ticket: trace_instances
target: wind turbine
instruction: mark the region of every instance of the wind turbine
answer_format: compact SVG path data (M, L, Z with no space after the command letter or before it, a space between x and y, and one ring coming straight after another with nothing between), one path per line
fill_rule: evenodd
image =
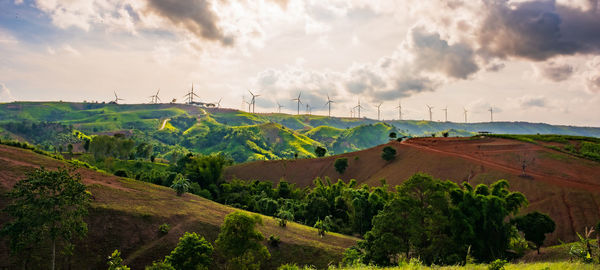
M261 95L256 95L249 90L248 91L252 96L251 102L252 106L252 113L256 112L255 111L255 101L256 97L258 97Z
M493 122L493 107L489 107L491 108L487 111L491 111L490 112L491 121L489 122Z
M220 108L220 103L222 100L222 98L220 98L218 102L216 104L217 108Z
M448 122L447 117L447 110L448 112L447 106L443 109L441 110L445 111L445 122Z
M362 117L360 115L361 108L363 108L360 104L360 100L358 100L358 105L354 107L358 109L358 118Z
M464 108L463 107L464 115L465 123L467 123L467 113L468 111Z
M153 104L157 104L159 100L160 101L161 101L158 95L160 91L160 89L158 89L155 95L150 96L152 99L151 103Z
M299 94L297 98L291 100L293 101L297 101L297 115L299 115L299 112L300 104L302 104L300 97L301 97L301 92L299 92Z
M377 118L379 122L380 118L380 108L382 104L381 102L380 104L376 106L377 108L378 114L378 118Z
M328 116L331 117L331 103L334 103L334 101L330 99L329 95L327 93L327 101L325 105L327 106L328 104Z
M306 104L306 111L309 116L311 113L311 108L309 104Z
M278 101L277 103L278 109L278 113L281 113L281 108L285 106L281 105Z
M398 104L400 104L395 108L398 109L399 115L399 120L402 120L402 107L400 101L399 102Z
M432 120L432 110L434 107L427 105L425 106L427 106L429 111L429 116L431 122Z
M116 91L114 91L115 99L113 102L116 104L118 104L118 101L123 100L125 99L118 98L117 93L116 95Z
M190 91L191 92L189 92L185 95L183 96L188 100L188 104L193 104L194 101L193 100L194 96L200 98L195 92L194 94L194 86L192 82L192 87Z

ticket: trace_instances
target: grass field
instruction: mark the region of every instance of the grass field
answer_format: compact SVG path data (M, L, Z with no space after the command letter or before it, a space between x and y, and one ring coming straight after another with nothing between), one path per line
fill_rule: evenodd
M505 270L558 270L588 270L599 269L600 266L593 264L587 264L575 262L541 262L537 263L528 263L506 264L504 267ZM334 268L332 269L349 270L421 270L488 270L490 265L484 264L475 264L463 266L425 266L418 264L406 264L408 265L393 267L384 267L362 266L352 267Z

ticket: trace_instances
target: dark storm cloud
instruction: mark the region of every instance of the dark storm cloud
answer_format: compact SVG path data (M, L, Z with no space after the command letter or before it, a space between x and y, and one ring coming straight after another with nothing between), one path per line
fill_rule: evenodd
M176 25L183 27L197 36L203 39L213 41L217 41L226 46L233 45L233 37L224 34L221 29L217 26L219 19L215 14L211 8L211 4L206 0L148 0L148 7L150 11L169 20Z
M569 7L557 5L555 1L537 1L520 3L509 6L506 1L487 1L486 5L488 14L478 34L478 42L481 48L480 53L485 56L504 58L510 56L520 57L538 61L545 60L557 55L571 55L577 53L596 53L600 51L600 15L597 8L586 11Z

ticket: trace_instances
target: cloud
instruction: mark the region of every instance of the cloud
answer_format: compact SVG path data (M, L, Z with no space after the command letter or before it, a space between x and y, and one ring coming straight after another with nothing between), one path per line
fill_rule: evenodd
M12 94L10 90L4 83L0 83L0 102L10 102L15 101L15 99Z
M585 88L591 93L600 93L600 56L596 56L587 62L587 66L588 70L583 73Z
M541 96L525 96L521 97L517 100L519 104L522 108L527 108L538 107L542 108L547 106L547 101L545 97Z
M477 36L477 42L482 54L500 58L513 57L525 58L536 61L542 61L558 55L570 55L578 53L596 53L600 51L600 15L597 8L586 10L558 4L554 1L530 1L517 3L506 1L490 1L485 3L484 8L487 12L485 19L478 29Z
M148 0L148 10L170 21L176 25L186 29L197 36L207 40L215 41L219 41L222 45L229 46L233 45L234 41L233 37L224 33L218 26L219 19L213 10L211 3L207 0L184 1L178 0Z
M547 62L536 66L536 72L542 77L547 79L551 81L558 82L564 81L571 78L575 71L575 68L571 65L567 63L563 63L554 61L549 61Z
M423 27L415 27L410 32L410 36L409 49L412 53L415 59L414 63L419 69L424 70L440 72L449 77L460 79L465 79L480 69L475 61L475 56L473 51L467 44L459 43L450 45L447 41L442 39L438 33L427 32Z

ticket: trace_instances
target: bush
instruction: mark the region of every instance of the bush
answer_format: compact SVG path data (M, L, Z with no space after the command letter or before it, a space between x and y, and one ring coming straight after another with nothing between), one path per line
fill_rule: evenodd
M360 264L363 256L363 253L358 248L353 246L345 250L343 254L342 265L347 266L351 266Z
M188 191L190 186L190 182L186 179L185 180L181 174L178 174L173 183L171 186L171 188L175 190L177 194L177 196L181 196Z
M146 265L145 270L176 270L174 267L169 264L165 262L162 262L158 261L160 262L152 262L154 263L150 266L147 266Z
M120 170L115 171L114 175L119 177L123 177L127 178L129 177L127 171L123 169L118 169Z
M260 243L264 240L264 235L255 227L262 224L262 220L260 216L256 214L249 215L243 212L236 211L227 215L221 229L215 244L223 255L228 259L228 263L232 269L260 269L261 262L271 257L270 254L265 246Z
M278 236L270 235L268 239L268 242L270 246L274 247L278 247L281 242L280 237Z
M158 229L158 232L163 235L167 234L170 230L170 225L166 223L165 223L161 225L160 225Z
M449 132L443 132L442 135L444 137L448 137L449 136Z
M127 266L123 264L123 260L121 257L121 253L117 250L115 250L108 258L108 266L109 264L108 270L129 270L131 269Z
M189 269L208 268L212 261L213 246L203 237L200 237L195 233L184 232L186 233L180 238L177 246L165 259L165 263L168 263L176 269Z
M506 268L504 267L507 263L507 261L502 259L496 259L496 260L490 263L488 267L489 270L503 270Z
M327 151L324 147L318 146L317 146L315 150L315 153L317 157L321 157L325 156L325 155Z
M396 150L393 147L387 146L383 148L381 156L382 158L383 159L389 162L390 161L394 159L396 154Z
M336 158L334 165L335 169L338 173L343 174L348 166L348 159L346 158L338 158L337 160Z
M280 210L277 215L278 217L278 225L281 227L286 227L287 221L289 220L293 220L294 218L293 214L291 212L283 210Z

